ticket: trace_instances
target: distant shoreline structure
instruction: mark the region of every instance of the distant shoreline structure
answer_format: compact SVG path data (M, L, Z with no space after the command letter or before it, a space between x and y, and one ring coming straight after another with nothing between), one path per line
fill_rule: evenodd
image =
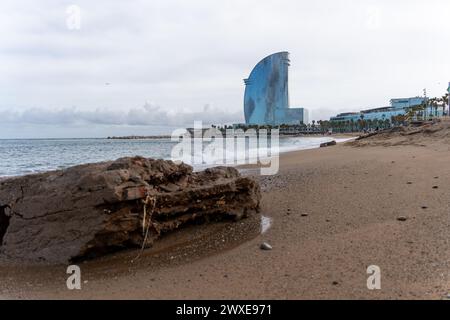
M163 139L169 139L172 137L169 135L157 135L145 136L131 135L129 136L108 136L107 139L110 140L138 140Z
M277 134L281 137L305 137L317 135L329 135L333 134L329 130L325 130L319 126L303 125L276 125L278 126L267 125L261 126L257 125L235 124L229 126L225 125L222 127L213 125L210 127L204 127L197 130L194 128L186 128L184 134L178 135L181 136L194 137L197 133L198 137L203 137L208 130L215 130L223 136L221 137L225 137L229 134L228 130L231 130L231 134L235 135L239 130L244 132L245 135L259 135L259 131L263 130L270 136L273 130L277 130ZM174 137L171 135L151 135L147 136L143 135L129 135L125 136L109 136L105 138L108 140L169 140Z

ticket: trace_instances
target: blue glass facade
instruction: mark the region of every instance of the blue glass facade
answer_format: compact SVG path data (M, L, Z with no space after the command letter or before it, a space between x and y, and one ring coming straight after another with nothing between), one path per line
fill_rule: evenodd
M412 97L414 98L395 99L391 99L391 106L395 108L409 108L411 107L420 105L426 101L426 98L422 97Z
M288 52L280 52L271 55L260 61L254 68L248 78L244 80L246 86L244 98L244 111L246 124L267 125L298 124L307 122L306 111L302 108L289 108L288 74L290 63Z

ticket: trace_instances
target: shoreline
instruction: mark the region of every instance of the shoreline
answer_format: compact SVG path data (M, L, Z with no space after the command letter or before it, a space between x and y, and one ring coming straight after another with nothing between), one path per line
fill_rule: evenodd
M57 167L44 170L39 170L22 174L6 175L0 175L0 181L8 179L13 178L40 173L63 170L69 167L89 164L116 160L117 158L113 159L109 159L101 160L94 162L86 161L88 162L82 162L71 165L58 168ZM280 139L286 139L286 140L298 138L315 139L322 139L326 138L329 140L344 140L342 139L351 140L359 135L353 134L337 134L339 135L326 136L328 135L308 137L310 136L301 136L297 137L287 136L280 137ZM280 155L284 153L290 152L294 152L300 150L307 150L317 148L319 147L320 142L318 142L317 145L311 146L300 147L294 145L294 144L283 146L279 152ZM200 165L193 165L195 171L203 170L209 168L216 166L223 166L223 164L204 164ZM151 139L131 139L131 141L151 141ZM239 167L242 165L236 164L232 165L224 165L227 166L235 167ZM111 140L104 138L97 139L94 140ZM118 139L115 141L127 141L124 139ZM165 139L154 139L154 141L160 141ZM78 139L62 139L65 140L80 140ZM160 158L166 160L171 160L168 158ZM47 139L34 139L37 140L49 140ZM159 157L152 157L155 159L159 159ZM30 140L32 139L24 139L24 141ZM93 140L89 138L90 139L82 139L85 140ZM338 143L346 141L338 141ZM130 155L124 155L122 156L132 156ZM151 156L146 158L152 158ZM246 164L251 166L252 164ZM58 139L52 139L55 140L60 140Z

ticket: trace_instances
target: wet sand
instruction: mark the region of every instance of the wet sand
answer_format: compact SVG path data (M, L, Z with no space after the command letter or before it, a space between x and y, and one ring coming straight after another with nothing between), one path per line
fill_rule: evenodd
M264 234L260 233L260 215L238 222L225 222L200 228L193 226L166 237L137 261L131 262L139 251L125 252L80 264L82 272L82 290L70 291L66 288L66 266L19 266L0 264L0 296L4 298L143 299L404 299L442 299L450 293L450 248L449 244L450 204L448 193L450 182L450 145L446 143L410 145L356 147L347 145L288 153L281 156L281 167L278 176L259 177L263 191L262 210L261 214L272 219L271 227ZM378 265L381 269L381 290L367 290L368 265ZM266 240L273 248L270 252L260 250L259 245ZM397 221L400 216L406 217L406 221Z

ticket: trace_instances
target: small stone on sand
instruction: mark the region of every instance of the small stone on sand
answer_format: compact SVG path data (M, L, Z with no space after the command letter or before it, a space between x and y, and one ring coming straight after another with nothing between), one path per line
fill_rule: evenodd
M301 215L302 217L306 217L310 214L306 213L302 213Z
M399 221L403 221L401 222L407 221L408 218L404 216L401 216L396 219Z
M272 246L266 242L265 242L261 244L260 247L261 250L267 250L265 251L272 250Z

